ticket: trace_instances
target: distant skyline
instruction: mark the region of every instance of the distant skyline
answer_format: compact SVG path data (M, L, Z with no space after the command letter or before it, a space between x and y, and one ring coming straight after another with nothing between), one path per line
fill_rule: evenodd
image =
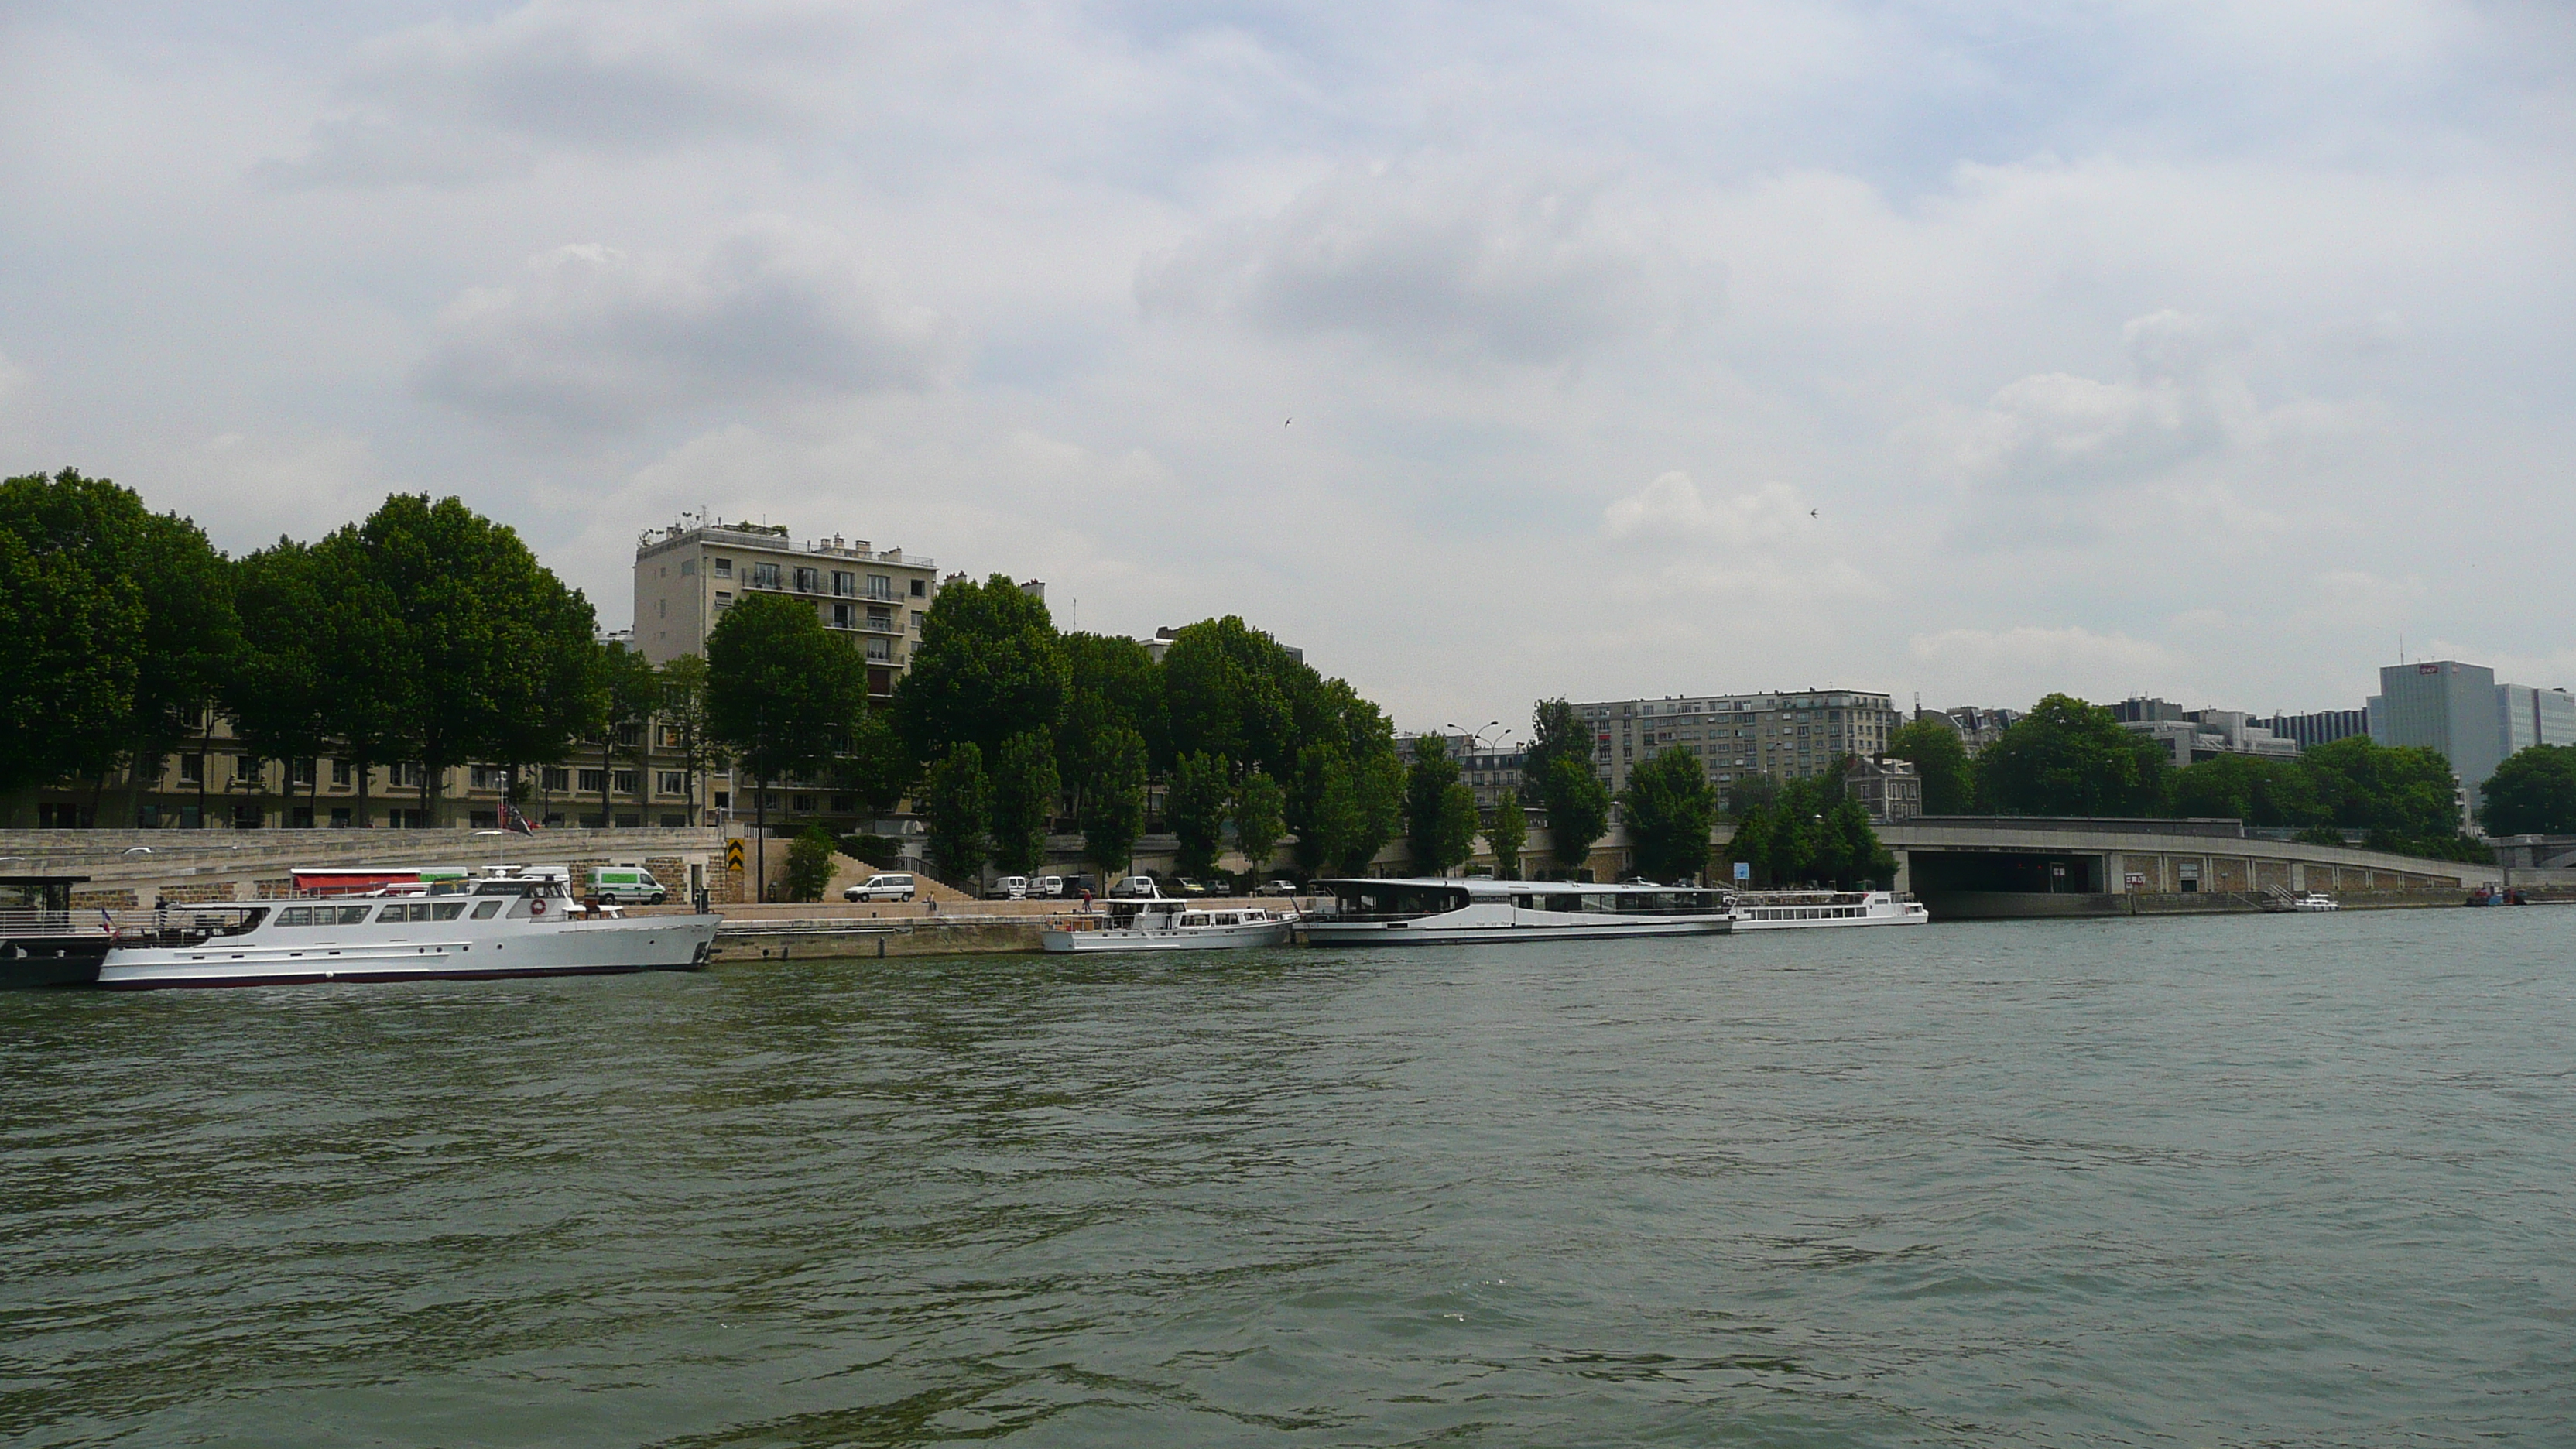
M1092 629L1123 633L1238 612L1422 728L1572 699L1833 686L2019 708L2049 690L2287 712L2356 707L2397 652L2475 661L2520 684L2576 684L2576 648L2553 597L2576 538L2576 16L2553 4L1909 4L1534 5L587 3L89 7L32 0L0 15L0 468L108 474L240 551L361 516L391 489L455 494L514 527L621 627L635 534L696 508L932 554L945 568L1039 578Z

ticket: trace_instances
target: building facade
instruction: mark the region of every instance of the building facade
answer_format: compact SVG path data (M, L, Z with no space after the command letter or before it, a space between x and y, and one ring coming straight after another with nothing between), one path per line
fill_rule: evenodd
M753 592L774 592L811 604L826 628L849 639L866 658L869 693L889 696L919 640L923 618L942 583L932 560L837 537L799 546L784 527L714 522L647 531L640 539L634 567L635 645L655 665L702 651L707 634L734 603Z
M2246 712L2211 709L2185 710L2163 699L2135 698L2108 707L2126 729L2152 737L2168 751L2176 768L2230 754L2294 760L2302 752L2298 741L2277 736L2264 722Z
M2499 693L2491 668L2446 660L2386 666L2380 670L2381 693L2372 702L2374 737L2381 745L2430 748L2445 756L2469 800L2499 763L2505 728L2499 716Z
M2013 709L1959 706L1941 710L1916 710L1916 720L1929 720L1946 725L1959 735L1963 749L1972 758L1997 740L2024 713Z
M1473 789L1479 809L1492 809L1507 795L1517 795L1521 788L1525 748L1461 733L1438 733L1430 736L1441 741L1450 758L1460 766L1461 780ZM1417 735L1406 734L1397 736L1398 755L1409 764Z
M2564 689L2505 684L2497 686L2499 722L2499 760L2534 745L2568 746L2576 743L2576 695Z
M1882 756L1873 758L1857 757L1846 767L1845 792L1867 809L1873 824L1891 824L1915 819L1922 814L1922 783L1914 764L1907 760Z
M2298 715L2279 714L2254 721L2278 737L2291 740L2304 750L2345 738L2370 735L2369 711L2365 709L2330 710Z
M1592 729L1594 771L1614 793L1624 789L1634 764L1666 748L1685 748L1699 763L1710 782L1721 787L1752 775L1787 781L1831 771L1846 756L1876 756L1900 722L1886 694L1844 690L1811 690L1801 692L1715 696L1686 696L1575 704L1576 713Z

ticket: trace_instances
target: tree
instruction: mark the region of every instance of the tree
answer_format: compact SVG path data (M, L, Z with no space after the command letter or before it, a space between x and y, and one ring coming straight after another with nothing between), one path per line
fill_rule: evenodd
M1876 836L1864 807L1843 793L1840 770L1784 784L1773 803L1753 809L1739 821L1726 858L1747 863L1755 883L1780 887L1815 880L1845 889L1887 885L1894 877L1895 861Z
M1527 835L1525 811L1516 793L1506 793L1500 798L1493 812L1493 819L1485 828L1486 839L1496 858L1496 874L1500 879L1513 880L1520 878L1521 854Z
M869 707L854 732L847 752L834 762L831 777L835 787L855 793L871 812L881 815L893 810L919 779L918 766L894 728L889 710ZM1047 766L1052 773L1054 765L1051 757Z
M1073 796L1077 815L1087 786L1099 769L1116 730L1130 730L1145 742L1149 770L1168 767L1171 757L1162 672L1150 651L1138 640L1077 632L1062 637L1070 679L1064 708L1056 726L1056 757L1066 785Z
M962 580L943 587L924 618L909 670L895 688L893 705L895 728L916 760L931 761L959 743L974 743L990 757L1007 738L1034 729L1054 729L1063 710L1070 682L1067 656L1044 603L998 572L980 584Z
M969 889L979 882L991 848L986 831L993 812L993 794L980 747L970 741L953 745L927 773L920 805L927 827L931 854L950 883Z
M1677 745L1658 752L1631 771L1628 786L1621 796L1625 822L1639 873L1652 880L1673 883L1700 876L1707 869L1710 836L1716 813L1716 796L1697 757Z
M1979 778L1999 813L2010 815L2102 817L2151 815L2161 808L2170 758L2165 748L2150 737L2123 728L2110 711L2065 694L2050 694L2002 734L1979 758Z
M1973 812L1976 795L1973 760L1968 756L1957 729L1928 716L1911 721L1890 733L1882 754L1912 762L1922 786L1924 814L1932 815L1960 815Z
M663 695L663 678L642 654L620 641L598 645L593 664L597 677L594 686L599 704L601 751L601 827L613 826L610 798L614 751L618 748L620 735L630 730L638 732L638 743L627 748L630 760L640 760L642 753L640 734L648 725Z
M1548 810L1553 859L1558 871L1570 876L1582 868L1593 846L1607 830L1610 800L1607 788L1592 768L1593 731L1564 699L1539 701L1533 711L1533 744L1524 756L1524 777L1530 792Z
M2447 761L2436 751L2420 747L2383 747L2360 735L2323 744L2303 754L2302 764L2334 826L2370 831L2390 840L2447 839L2460 834L2455 779Z
M814 902L822 900L833 872L838 847L834 839L821 825L809 824L790 845L783 885L785 899L796 902Z
M2317 795L2314 776L2300 760L2280 760L2230 753L2192 764L2173 772L2170 789L2171 807L2175 815L2188 818L2234 818L2257 826L2298 828L2324 824L2330 815Z
M316 611L309 625L315 655L331 662L330 687L324 692L321 710L324 730L352 765L357 784L356 819L361 826L372 826L372 769L399 760L403 721L417 709L418 674L407 657L407 634L390 585L375 572L367 541L353 523L319 539L310 550Z
M1177 839L1176 868L1182 875L1196 877L1211 873L1222 846L1224 820L1233 792L1226 759L1205 750L1184 754L1175 765L1169 780L1167 814Z
M1439 737L1423 735L1414 740L1414 757L1407 774L1405 808L1407 832L1415 870L1421 875L1444 876L1470 856L1477 823L1472 788L1462 783L1460 769ZM1463 820L1456 807L1456 792L1465 791L1466 810Z
M145 514L135 499L132 565L145 606L140 664L132 710L117 752L139 786L146 772L157 775L160 761L201 728L243 662L244 643L236 605L234 569L193 522L174 514Z
M2516 752L2505 760L2483 785L2480 818L2491 835L2576 833L2576 746L2535 745Z
M9 642L0 652L0 794L70 776L89 777L112 765L114 745L130 720L143 670L140 643L148 611L139 584L121 560L141 502L125 490L67 468L52 477L27 475L0 482L0 635Z
M1318 677L1267 634L1251 628L1239 617L1230 615L1177 629L1163 660L1163 678L1175 756L1204 750L1243 767L1256 763L1282 772L1293 764L1300 739L1297 717L1298 697L1314 690Z
M1742 820L1759 810L1776 804L1781 792L1780 781L1766 774L1745 774L1730 783L1724 793L1724 812L1730 819Z
M1004 740L994 760L992 841L995 864L1004 873L1025 874L1037 869L1045 860L1045 840L1061 789L1051 738L1045 731L1031 730Z
M1234 807L1238 846L1256 873L1267 872L1285 827L1283 817L1285 795L1280 785L1268 773L1257 768L1245 776L1237 790Z
M1092 773L1084 791L1080 819L1087 857L1107 874L1124 873L1144 826L1148 758L1145 740L1135 730L1120 725L1099 742L1091 762Z
M595 651L595 616L587 601L540 564L512 530L479 516L458 499L396 494L356 529L357 551L396 629L399 666L411 676L391 713L395 747L422 767L421 808L433 818L446 769L473 759L520 761L557 757L575 734L596 719L595 673L587 666Z
M320 567L314 549L283 536L275 546L243 556L235 565L234 593L244 644L237 664L222 688L222 707L247 747L269 757L315 759L315 807L318 811L319 760L331 748L330 695L341 686L339 662L319 651L315 623L326 611L318 583Z
M1296 858L1300 867L1311 873L1329 862L1357 859L1362 871L1401 824L1405 770L1394 747L1392 726L1381 711L1340 679L1322 679L1302 666L1295 707L1297 758L1285 818L1297 837ZM1339 776L1345 793L1334 809L1347 813L1329 828L1323 823L1325 783ZM1338 851L1327 847L1327 840L1340 842Z
M700 780L724 764L721 752L713 740L709 720L708 665L703 655L691 654L676 657L659 668L662 690L658 713L664 725L670 730L682 765L686 796L691 803L692 824L696 815Z
M749 591L727 611L707 637L709 720L712 739L733 754L755 783L756 846L765 872L765 808L770 786L783 775L819 769L848 745L865 712L865 666L855 650L824 627L812 606L781 594Z

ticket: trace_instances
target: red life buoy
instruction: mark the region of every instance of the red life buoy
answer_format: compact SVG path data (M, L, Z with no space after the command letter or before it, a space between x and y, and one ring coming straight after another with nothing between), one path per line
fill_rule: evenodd
M531 912L533 916L542 916L546 911L546 901L542 898L532 899Z

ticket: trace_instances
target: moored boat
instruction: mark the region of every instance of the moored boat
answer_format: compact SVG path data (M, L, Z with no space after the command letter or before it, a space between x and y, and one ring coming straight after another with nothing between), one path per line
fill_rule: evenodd
M1300 923L1306 939L1316 945L1441 944L1527 940L1576 940L1726 933L1735 920L1721 891L1690 887L1503 881L1481 878L1320 879L1313 888L1331 903Z
M1285 945L1291 941L1298 917L1294 911L1252 905L1216 907L1159 896L1145 899L1119 899L1102 902L1092 910L1050 917L1040 931L1041 949L1056 953L1103 953L1237 949Z
M562 871L537 869L519 873L390 885L366 894L184 908L120 929L98 972L98 984L111 988L192 987L364 980L505 977L694 969L706 963L721 916L710 914L628 918L615 907L586 907L571 900Z
M1742 931L1859 927L1926 924L1931 920L1924 905L1910 897L1887 891L1768 891L1731 893L1735 930Z
M100 911L73 912L69 904L71 887L86 881L88 876L0 876L0 989L91 985L96 980L111 940L108 915Z

